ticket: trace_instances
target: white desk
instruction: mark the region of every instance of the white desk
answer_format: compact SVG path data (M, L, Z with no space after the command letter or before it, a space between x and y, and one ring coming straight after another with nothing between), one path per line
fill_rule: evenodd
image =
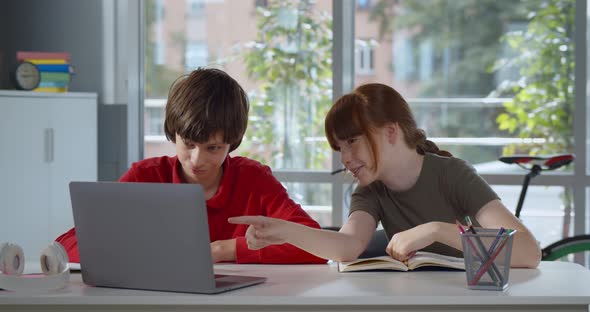
M80 274L73 274L71 284L68 288L50 293L35 294L0 292L0 311L7 311L217 311L230 310L253 311L428 311L434 310L455 311L589 311L590 297L590 271L576 264L557 262L546 262L536 270L513 269L510 274L510 287L503 292L467 290L464 272L415 272L411 273L393 272L338 273L334 265L216 265L216 273L266 276L268 281L262 284L215 295L203 295L87 287L82 283Z

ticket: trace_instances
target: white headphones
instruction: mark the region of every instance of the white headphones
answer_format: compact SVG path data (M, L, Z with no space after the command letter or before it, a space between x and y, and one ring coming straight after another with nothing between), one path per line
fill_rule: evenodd
M42 271L45 275L33 274L22 275L24 270L25 262L24 254L22 248L16 244L8 243L2 243L0 246L0 276L0 289L17 291L18 290L50 290L63 288L68 284L69 278L68 256L63 246L56 242L54 242L41 252L40 261Z

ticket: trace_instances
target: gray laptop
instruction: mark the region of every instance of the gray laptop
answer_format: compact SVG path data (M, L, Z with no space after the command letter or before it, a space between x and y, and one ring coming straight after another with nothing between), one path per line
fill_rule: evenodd
M69 186L78 243L83 280L86 284L94 286L151 290L214 294L263 282L266 278L234 275L215 275L211 255L208 222L204 194L201 186L194 184L129 183L104 182L71 182Z

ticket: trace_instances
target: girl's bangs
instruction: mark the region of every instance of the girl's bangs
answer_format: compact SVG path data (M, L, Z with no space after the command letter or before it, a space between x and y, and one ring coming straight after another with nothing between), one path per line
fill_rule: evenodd
M349 139L353 137L365 134L366 123L361 120L364 115L361 111L363 106L362 103L362 99L357 94L350 94L342 97L334 104L326 116L325 127L326 136L330 145L333 150L337 151L341 150L336 142Z

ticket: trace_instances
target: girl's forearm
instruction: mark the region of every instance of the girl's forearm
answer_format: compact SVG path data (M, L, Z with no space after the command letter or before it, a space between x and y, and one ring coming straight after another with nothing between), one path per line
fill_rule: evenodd
M528 231L517 231L514 236L512 251L511 262L511 267L521 267L534 268L538 266L541 256L541 251L536 241ZM435 241L442 243L462 251L462 246L458 228L455 224L440 222L434 222L435 230Z
M539 265L541 258L541 250L536 240L530 233L526 232L516 232L514 235L511 260L511 266L514 267L535 268Z
M433 232L435 235L434 240L441 243L462 251L462 247L461 238L459 234L459 230L456 224L447 223L443 222L432 222L435 229Z
M299 248L319 257L336 261L347 261L356 259L361 254L365 247L363 242L351 235L334 231L317 229L306 226L300 224L292 223L287 232L286 242L291 244Z

